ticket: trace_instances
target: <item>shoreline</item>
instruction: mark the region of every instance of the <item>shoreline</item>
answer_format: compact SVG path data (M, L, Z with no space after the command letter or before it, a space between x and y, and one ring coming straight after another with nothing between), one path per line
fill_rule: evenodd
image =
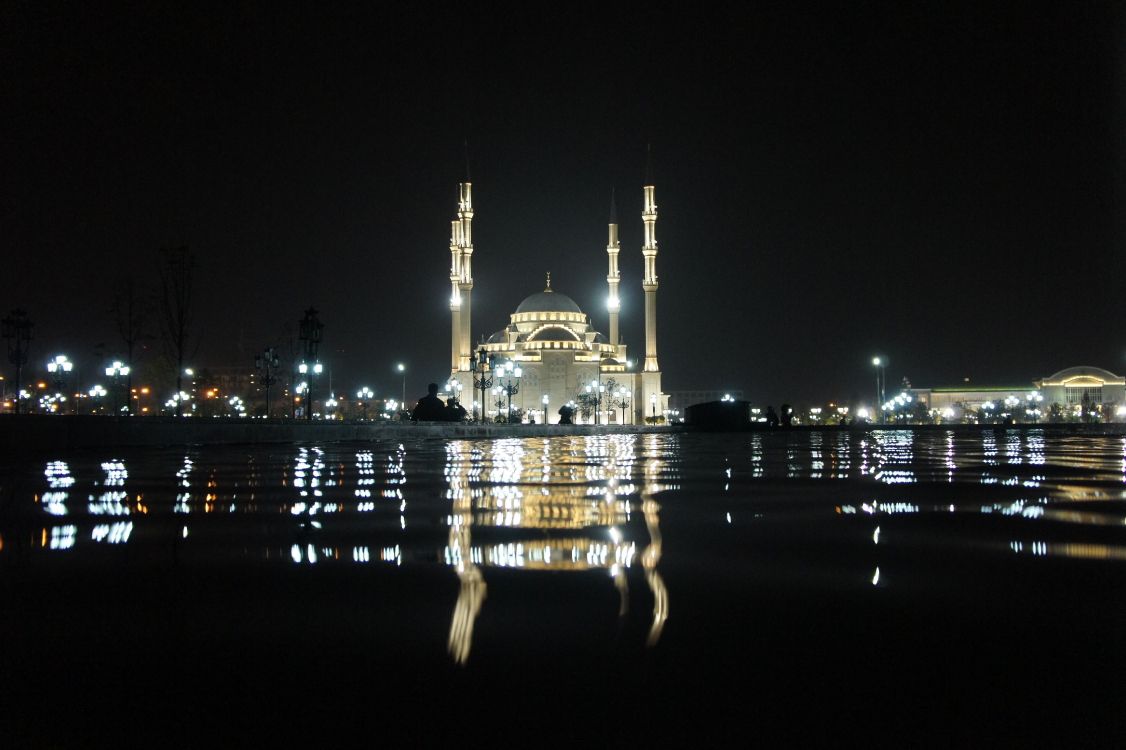
M360 441L393 437L450 439L507 438L667 433L763 433L838 432L861 433L891 430L931 431L938 430L968 435L983 432L1044 430L1056 433L1091 435L1126 435L1126 423L1092 424L1064 423L966 425L962 424L919 425L805 425L783 428L749 425L735 430L691 425L597 425L436 423L339 421L306 423L301 421L154 417L124 417L53 415L1 415L0 420L0 448L11 451L66 450L99 447L154 447L188 445L238 445Z

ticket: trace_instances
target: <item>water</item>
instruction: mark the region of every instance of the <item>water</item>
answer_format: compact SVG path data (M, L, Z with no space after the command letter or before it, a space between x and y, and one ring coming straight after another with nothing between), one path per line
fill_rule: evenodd
M7 735L29 745L115 744L262 744L269 738L341 745L347 727L377 744L412 745L480 740L558 745L668 740L729 744L863 741L873 745L1109 745L1122 738L1126 557L1126 438L1034 429L965 433L893 431L607 436L85 452L5 461L0 498L0 704Z

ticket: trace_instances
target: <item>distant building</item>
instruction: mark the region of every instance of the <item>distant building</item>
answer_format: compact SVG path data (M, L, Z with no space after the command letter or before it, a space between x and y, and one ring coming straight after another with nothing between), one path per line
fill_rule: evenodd
M1114 374L1104 369L1090 366L1078 366L1059 371L1053 375L1034 382L1047 404L1058 403L1065 406L1082 404L1086 400L1092 404L1123 404L1126 400L1126 377Z
M950 408L955 413L980 410L986 403L1003 404L1007 398L1016 398L1024 402L1031 396L1040 395L1042 409L1057 404L1065 408L1084 405L1121 405L1126 403L1126 378L1097 367L1079 366L1062 370L1050 376L1021 385L983 387L979 386L964 386L908 389L908 393L931 410L943 411Z

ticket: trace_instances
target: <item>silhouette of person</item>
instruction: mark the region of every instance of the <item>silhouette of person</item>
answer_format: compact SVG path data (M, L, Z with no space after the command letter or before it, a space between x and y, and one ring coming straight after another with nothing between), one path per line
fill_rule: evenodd
M461 405L456 397L451 396L447 401L443 414L443 420L451 422L462 422L467 419L468 414L464 407Z
M573 417L574 409L565 403L558 411L560 418L558 423L568 425L573 424L572 417Z
M777 427L779 423L779 418L772 405L767 407L766 416L767 425L772 428Z
M443 421L446 406L440 398L436 395L438 391L438 385L431 382L428 386L428 394L419 399L411 414L411 421Z
M793 422L793 410L789 404L782 404L781 409L781 423L784 428L788 428L792 426Z

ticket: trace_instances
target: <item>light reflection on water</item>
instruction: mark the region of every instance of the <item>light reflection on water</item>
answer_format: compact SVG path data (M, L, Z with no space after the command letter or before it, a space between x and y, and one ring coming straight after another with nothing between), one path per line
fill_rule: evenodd
M292 566L378 565L402 569L444 565L458 578L458 593L449 610L448 651L456 663L467 663L495 570L530 576L584 576L615 593L618 618L643 618L650 647L658 644L670 615L670 591L662 574L664 538L679 542L682 558L696 556L714 568L727 564L707 544L713 521L735 531L775 520L798 548L817 544L806 519L830 519L846 540L858 523L864 551L852 554L861 570L854 578L877 588L903 584L893 564L876 554L888 546L909 551L930 544L953 550L968 548L1009 555L1112 561L1126 560L1126 537L1107 538L1126 527L1126 436L1057 435L1045 430L984 430L979 433L884 430L861 434L839 431L725 435L654 434L341 445L305 445L282 449L193 449L184 454L73 454L26 467L28 493L9 505L0 520L0 557L48 555L96 566L106 550L144 544L151 551L175 545L177 560L208 559L234 565L249 561ZM661 517L671 503L684 523L702 525L690 533ZM942 518L982 519L953 531Z

